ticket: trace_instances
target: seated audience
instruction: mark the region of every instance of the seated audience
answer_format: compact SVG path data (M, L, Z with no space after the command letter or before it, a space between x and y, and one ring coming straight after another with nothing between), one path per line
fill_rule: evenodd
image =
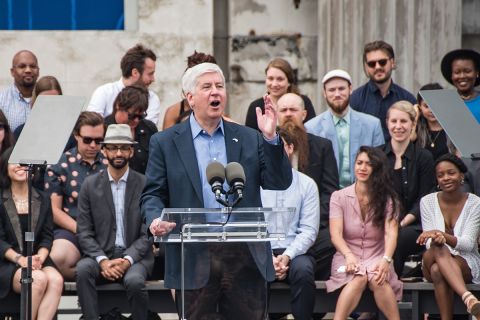
M278 99L284 94L290 92L300 95L300 91L297 85L296 77L293 69L287 61L281 58L276 58L270 61L265 70L266 78L265 82L266 86L266 94L262 97L255 100L250 104L247 113L245 123L246 126L259 130L257 122L256 107L261 108L263 114L265 111L265 100L268 97L276 109ZM315 111L311 101L306 95L301 95L302 99L303 99L305 108L307 112L304 122L305 122L315 117Z
M0 211L0 299L4 298L11 290L16 293L21 293L21 269L27 267L27 244L25 240L25 234L28 230L28 213L29 209L28 194L27 168L16 164L7 164L13 149L8 148L0 157L0 192L1 196ZM63 288L63 278L55 268L49 257L53 239L53 227L51 206L49 196L33 188L32 193L32 230L35 234L35 240L33 244L32 267L32 319L43 319L47 320L54 319L58 308Z
M462 186L467 169L464 163L454 155L447 153L436 160L435 170L438 186L441 191L429 194L423 197L420 202L423 231L417 239L418 245L425 245L427 249L423 255L423 273L426 279L434 284L435 296L440 313L441 319L452 319L453 309L453 293L461 296L469 313L478 319L480 315L480 302L471 292L467 291L466 283L480 283L480 255L478 249L478 239L480 231L480 198L474 195L463 191Z
M423 251L423 247L416 244L416 240L422 231L420 220L420 215L419 204L421 197L433 191L435 185L433 156L427 150L418 147L410 141L410 136L413 130L416 116L416 112L412 104L407 101L398 101L391 106L387 113L387 126L391 139L388 143L379 148L386 154L388 161L388 166L392 176L395 190L399 196L402 205L400 213L400 228L398 234L397 247L394 256L394 264L396 273L401 277L403 272L405 262L408 256L419 253Z
M149 120L145 119L146 113L148 106L148 91L145 87L137 85L124 87L115 100L113 113L105 119L106 126L113 124L129 124L133 138L138 143L133 146L134 154L129 160L129 165L131 169L144 174L146 169L149 153L149 144L151 136L158 131L156 125Z
M303 100L299 95L292 93L285 93L278 101L278 122L281 129L292 124L297 127L298 133L297 139L299 140L297 148L304 148L304 152L298 153L298 159L295 160L298 164L297 170L305 174L314 180L318 188L320 199L320 227L315 244L311 246L308 253L316 259L316 279L326 280L330 277L331 262L335 249L331 243L328 225L329 221L329 206L331 194L335 191L339 189L339 181L337 165L331 141L327 139L306 132L303 121L306 117L306 113Z
M307 250L313 245L317 237L320 219L320 207L318 189L313 179L298 171L299 166L305 165L306 155L308 148L303 137L305 131L291 122L282 127L278 133L283 140L285 150L293 167L292 172L293 177L292 184L284 191L267 190L261 189L261 199L264 207L294 207L296 212L292 215L283 215L279 217L266 213L265 218L274 231L285 232L285 241L271 241L276 279L280 281L286 280L290 285L292 313L296 319L311 319L313 313L315 301L315 258L307 254Z
M424 148L431 152L434 160L435 160L442 155L449 152L455 154L457 151L455 147L429 107L418 92L417 96L418 110L417 109L416 131L413 139L418 147ZM437 90L444 89L437 83L430 83L432 84L427 84L421 87L420 90Z
M340 187L345 187L354 182L354 160L360 146L364 145L371 146L378 146L384 144L384 139L381 127L380 120L372 116L354 110L350 108L350 95L352 90L351 86L352 82L350 75L344 70L337 69L329 71L322 79L324 91L324 96L329 107L328 109L305 124L307 131L312 134L331 140L337 162Z
M145 182L144 176L130 169L128 164L134 153L133 146L137 143L133 139L129 125L124 124L113 124L108 127L103 144L102 153L109 162L106 170L90 176L83 182L78 202L77 235L83 255L76 268L78 297L84 318L89 320L98 319L99 311L96 287L96 283L115 282L121 281L126 289L127 297L131 307L133 319L146 320L148 315L148 293L145 289L145 281L153 268L153 253L140 210L139 201Z
M76 235L77 225L76 219L78 215L77 203L81 185L87 176L105 169L105 161L100 151L104 133L104 120L98 113L85 111L81 113L74 128L74 135L77 142L77 147L65 152L60 159L58 164L48 167L45 177L45 190L51 194L51 199L54 224L55 222L54 239L51 254L52 259L66 280L73 280L75 276L75 266L80 257L80 249Z
M328 293L342 288L336 304L334 319L346 319L355 309L361 298L363 292L367 287L372 291L377 305L387 319L400 319L396 300L401 298L403 285L398 279L392 265L392 258L396 245L398 226L398 211L399 205L396 193L392 185L385 155L379 150L373 147L361 146L355 161L355 171L356 181L353 185L333 193L331 198L330 209L330 230L333 244L337 250L332 263L331 277L326 284Z
M10 70L10 73L13 78L14 82L13 84L0 91L0 108L4 113L9 122L10 128L14 131L20 125L25 123L31 111L31 103L33 89L39 74L39 68L37 58L34 53L28 50L21 50L15 54L12 60L12 66Z
M113 82L107 83L97 88L93 93L89 104L87 108L88 111L94 111L106 117L113 113L114 103L117 96L124 87L136 84L144 86L148 88L155 80L156 56L154 52L140 44L138 44L128 50L122 58L120 64L122 76L120 80ZM159 99L156 93L149 89L149 98L146 118L156 124L158 123L161 112L161 108Z
M480 97L479 92L474 88L480 84L480 79L479 75L480 69L480 53L474 50L468 49L458 49L448 52L443 58L441 64L441 71L445 79L455 87L458 93L464 101L468 108L479 123L480 123Z
M164 130L187 119L192 112L192 110L185 97L180 101L167 108L164 118L163 123L163 130ZM212 63L217 63L215 58L211 55L200 52L194 51L194 53L187 57L187 69L192 67L198 64L207 62Z
M9 125L7 119L2 111L0 109L0 155L6 150L10 147L14 145L15 140Z

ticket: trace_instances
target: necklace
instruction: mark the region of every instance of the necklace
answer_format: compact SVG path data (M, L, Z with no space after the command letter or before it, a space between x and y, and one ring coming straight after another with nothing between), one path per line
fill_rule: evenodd
M430 132L428 134L428 140L429 138L431 148L434 148L435 147L435 143L440 134L443 130L439 130L441 131L438 131L434 138L432 139Z
M15 197L13 197L13 200L17 209L17 212L21 213L25 213L28 212L28 199L24 198L25 199L19 199Z

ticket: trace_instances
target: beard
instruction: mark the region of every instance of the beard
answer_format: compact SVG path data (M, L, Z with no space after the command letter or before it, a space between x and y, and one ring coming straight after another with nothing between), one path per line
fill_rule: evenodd
M129 159L128 159L124 157L108 157L108 161L111 166L116 169L122 169L126 166L128 165Z
M337 114L341 114L345 111L349 104L349 99L346 100L342 102L338 101L333 101L327 100L327 103L332 110Z

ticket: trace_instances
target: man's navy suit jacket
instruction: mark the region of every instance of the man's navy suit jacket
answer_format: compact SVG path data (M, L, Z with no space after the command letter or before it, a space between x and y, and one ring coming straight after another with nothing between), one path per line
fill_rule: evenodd
M190 124L188 120L151 137L149 159L146 172L147 180L141 200L141 210L148 227L154 219L160 217L163 208L204 208L201 180L192 137ZM224 134L227 157L228 162L239 162L245 170L246 180L243 192L243 199L238 205L242 207L261 207L260 186L266 189L283 190L289 187L292 180L291 167L283 148L283 144L273 145L266 142L259 132L250 128L230 122L224 121ZM185 289L196 289L204 287L209 279L210 267L209 251L206 244L186 244L184 253L188 260L185 266ZM166 244L165 285L170 288L181 288L180 272L181 268L181 252L179 244ZM269 243L249 243L248 246L260 272L267 281L274 281L274 272L270 247Z

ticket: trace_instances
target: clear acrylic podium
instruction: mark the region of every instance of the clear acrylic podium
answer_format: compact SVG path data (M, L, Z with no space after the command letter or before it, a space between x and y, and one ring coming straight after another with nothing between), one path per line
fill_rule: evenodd
M296 208L232 208L227 207L210 209L204 208L167 208L163 210L161 217L162 221L176 222L176 228L166 236L156 238L155 242L174 243L180 244L181 250L181 295L182 299L181 308L181 319L185 320L185 265L189 263L186 259L185 250L185 245L191 243L214 243L221 244L236 243L240 242L245 243L280 241L285 239L285 231L289 227L266 221L281 221L276 219L277 215L289 214L293 214ZM200 268L196 265L196 269Z

